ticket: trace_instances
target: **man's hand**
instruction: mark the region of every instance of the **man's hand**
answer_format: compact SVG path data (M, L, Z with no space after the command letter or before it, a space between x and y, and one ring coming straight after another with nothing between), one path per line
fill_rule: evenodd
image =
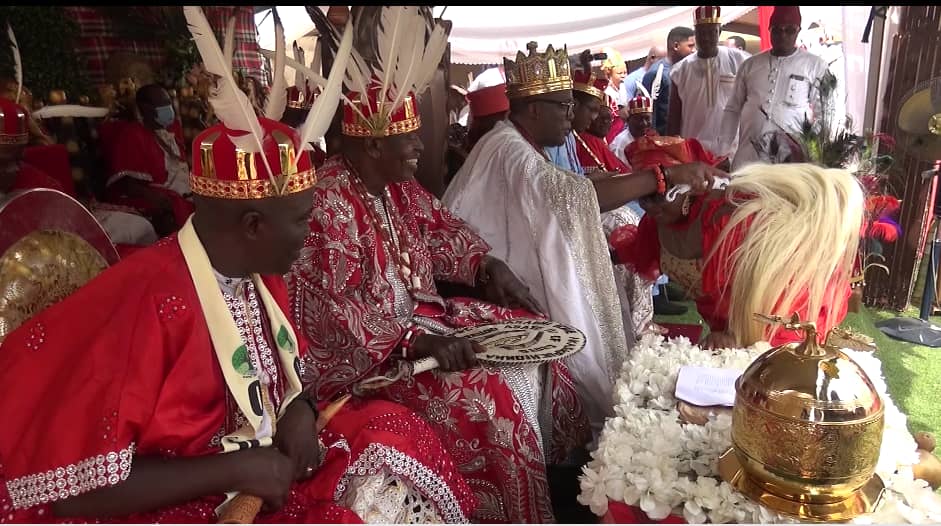
M237 460L241 467L239 480L236 485L238 491L261 498L264 502L267 511L274 511L282 508L290 491L293 480L294 467L291 459L274 447L264 448L254 448L239 452L233 456L232 460Z
M585 174L589 180L594 181L604 179L618 175L616 172L609 172L602 170L599 168Z
M417 336L412 345L412 352L415 359L431 356L438 361L440 370L448 372L466 370L477 365L476 353L483 352L484 348L478 344L467 339L447 336L440 336L428 334Z
M698 162L669 167L664 169L664 177L668 187L680 185L688 185L691 189L691 193L695 195L700 195L709 192L713 187L715 178L727 178L728 174L706 164Z
M528 289L509 268L504 262L496 258L486 256L482 262L478 271L478 282L484 284L484 295L486 300L501 306L511 308L523 308L535 314L545 315L545 309L537 302Z
M704 340L701 345L702 348L709 349L718 349L737 348L737 343L735 337L731 334L727 332L711 332Z
M284 414L277 422L277 431L273 439L275 447L290 459L293 465L293 480L302 480L310 477L319 465L320 459L320 453L316 430L316 415L306 400L299 397L291 402Z

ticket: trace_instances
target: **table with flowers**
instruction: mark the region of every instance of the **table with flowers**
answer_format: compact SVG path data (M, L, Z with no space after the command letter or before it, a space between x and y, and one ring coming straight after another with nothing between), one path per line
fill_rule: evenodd
M614 394L615 416L607 420L592 459L584 469L578 500L607 523L681 522L698 523L772 523L797 521L749 500L720 478L717 471L717 460L731 445L731 412L720 412L710 417L704 426L681 421L674 395L678 372L685 365L743 370L770 346L761 343L746 349L703 350L683 337L668 340L658 335L646 335L635 347L622 369ZM845 353L860 365L883 398L885 406L885 428L876 472L883 480L886 488L880 503L873 513L858 516L852 522L862 524L885 523L941 523L941 498L922 480L913 478L912 466L918 462L915 442L906 425L907 419L888 395L879 360L872 353L843 349Z

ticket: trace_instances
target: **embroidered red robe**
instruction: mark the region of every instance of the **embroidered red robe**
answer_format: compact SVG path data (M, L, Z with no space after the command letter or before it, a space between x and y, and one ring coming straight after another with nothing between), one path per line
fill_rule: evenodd
M40 313L7 336L0 348L0 382L11 395L0 399L6 433L0 435L0 511L0 522L41 522L83 519L53 517L48 503L99 488L116 485L130 476L137 456L191 457L220 453L220 438L238 428L243 417L227 388L191 276L175 236L170 236L113 266L67 298ZM431 500L443 521L462 521L475 505L474 497L432 430L415 414L389 401L352 402L334 418L321 436L328 448L325 461L310 480L295 483L284 509L257 517L260 522L360 522L352 511L337 504L351 488L350 478L373 472L395 475ZM223 495L213 495L151 512L110 519L122 523L187 522L215 522L214 508L222 502ZM287 306L287 293L281 277L262 278L278 305ZM308 349L302 337L298 346L301 357Z
M401 247L407 247L412 275L419 279L418 287L409 294L397 273L398 260L384 248L382 236L373 218L384 214L356 191L347 161L335 156L320 169L309 239L288 280L295 323L310 340L313 349L308 356L305 380L315 384L322 397L348 390L358 380L396 370L401 341L410 321L421 318L425 327L437 327L442 334L457 328L532 315L523 311L513 311L471 299L443 299L436 290L435 280L473 285L481 260L491 247L415 181L388 185L384 207ZM519 400L513 387L527 382L520 368L479 367L459 373L426 372L396 383L376 394L410 407L430 422L448 447L481 503L474 517L480 521L541 522L553 520L543 454L538 440L540 412L550 413L551 425L542 425L542 432L551 435L548 458L558 461L573 445L585 443L587 431L571 378L563 364L554 363L543 390L543 407L536 408L533 400Z

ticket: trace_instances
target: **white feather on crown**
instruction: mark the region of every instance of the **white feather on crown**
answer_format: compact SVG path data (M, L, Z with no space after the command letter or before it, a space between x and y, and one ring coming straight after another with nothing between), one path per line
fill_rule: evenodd
M8 36L11 46L11 51L14 63L14 67L15 79L18 85L16 95L14 102L19 104L23 87L23 71L19 47L14 32L8 22Z
M417 6L383 6L376 40L378 65L372 69L362 57L355 53L349 63L346 80L348 89L366 95L372 85L379 85L378 111L366 116L358 104L347 103L366 125L378 132L388 125L391 115L401 108L410 92L417 97L423 94L433 78L447 45L447 33L444 25L436 22L430 32L424 17Z

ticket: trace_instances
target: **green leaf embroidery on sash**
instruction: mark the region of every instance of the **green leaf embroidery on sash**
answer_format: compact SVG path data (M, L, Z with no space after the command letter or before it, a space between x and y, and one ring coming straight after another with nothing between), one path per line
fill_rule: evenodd
M251 371L251 367L246 346L242 345L236 349L232 357L232 364L236 372L242 375L248 375Z
M294 342L289 335L288 331L285 326L281 326L277 336L277 340L278 346L292 352L295 350Z

